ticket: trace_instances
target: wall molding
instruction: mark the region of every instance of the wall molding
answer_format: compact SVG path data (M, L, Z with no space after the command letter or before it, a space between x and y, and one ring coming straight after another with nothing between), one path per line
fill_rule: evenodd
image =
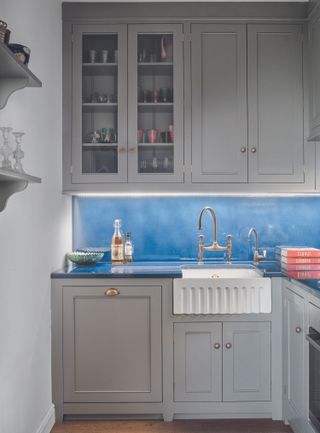
M55 423L55 408L53 404L51 406L44 417L43 418L40 424L40 425L36 431L36 433L50 433Z

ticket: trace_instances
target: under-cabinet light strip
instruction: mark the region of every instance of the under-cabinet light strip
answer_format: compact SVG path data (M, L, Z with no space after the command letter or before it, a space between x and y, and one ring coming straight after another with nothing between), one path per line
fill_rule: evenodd
M70 195L82 197L126 197L130 198L139 197L255 197L259 198L268 197L320 197L320 192L318 193L276 193L205 193L207 192L195 193L191 192L187 193L168 193L136 192L113 192L115 193L103 192L94 193L88 192L71 192Z

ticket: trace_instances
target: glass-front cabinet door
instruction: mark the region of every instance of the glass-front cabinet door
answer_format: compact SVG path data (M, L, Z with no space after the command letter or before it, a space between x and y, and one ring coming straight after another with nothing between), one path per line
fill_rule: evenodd
M76 25L74 30L73 61L73 87L72 91L73 103L72 128L72 183L94 183L127 182L127 27L123 25Z
M129 182L183 182L183 52L182 25L152 24L144 25L128 25L128 178Z

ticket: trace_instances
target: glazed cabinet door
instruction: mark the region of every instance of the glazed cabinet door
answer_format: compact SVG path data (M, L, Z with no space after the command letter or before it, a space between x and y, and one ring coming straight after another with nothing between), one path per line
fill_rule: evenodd
M306 381L305 368L305 354L306 350L305 345L304 327L305 317L305 302L303 298L285 286L284 291L283 337L284 343L284 378L285 400L285 418L290 424L295 432L303 432L304 426L306 397L305 392Z
M73 37L73 54L72 125L72 183L92 183L127 182L127 31L125 25L75 25Z
M302 27L298 25L248 25L248 103L249 147L248 151L249 163L249 182L288 183L304 183L304 177L303 79L303 60Z
M222 323L174 323L174 401L222 401L222 396Z
M247 182L247 111L246 88L246 26L241 24L192 24L191 29L192 87L192 182L206 183L219 182Z
M165 182L178 183L183 182L183 163L184 157L183 144L183 54L182 25L160 24L146 24L144 25L128 25L128 32L128 138L129 145L128 154L128 170L129 182Z
M118 286L104 287L100 286L76 287L64 287L63 296L63 359L64 367L64 402L162 402L161 299L161 287L155 286Z
M270 322L224 322L223 328L223 401L267 401L271 399L271 330Z
M309 69L310 73L309 80L310 116L309 135L311 139L320 140L320 54L320 12L318 11L309 22Z

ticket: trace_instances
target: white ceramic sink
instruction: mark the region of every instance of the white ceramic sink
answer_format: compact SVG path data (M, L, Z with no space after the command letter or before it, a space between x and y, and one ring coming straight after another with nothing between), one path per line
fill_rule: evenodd
M182 277L185 278L261 278L261 273L255 269L247 268L216 268L190 268L182 269Z
M240 314L263 313L271 313L271 282L270 278L264 278L259 271L254 269L237 267L233 268L211 267L213 268L188 268L182 269L182 278L174 279L173 290L173 310L174 314L192 315L215 314Z

